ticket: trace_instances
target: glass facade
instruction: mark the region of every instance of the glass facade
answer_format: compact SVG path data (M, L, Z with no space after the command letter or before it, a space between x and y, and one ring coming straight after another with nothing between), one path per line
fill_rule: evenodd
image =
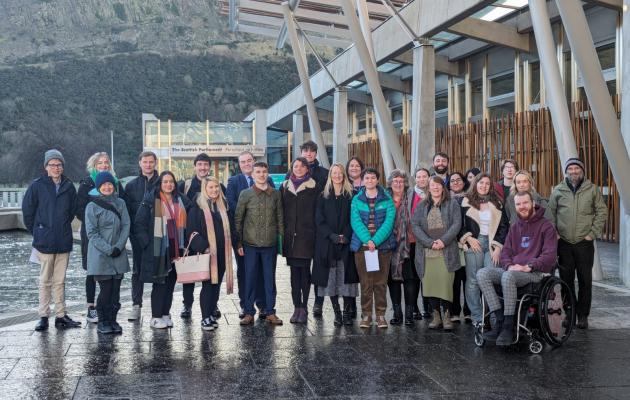
M288 138L286 132L268 130L266 140L261 141L267 146L256 145L256 139L253 132L253 124L248 122L178 122L153 119L144 119L144 150L156 152L158 159L158 171L171 170L179 180L190 178L194 173L193 161L196 155L203 152L211 156L210 174L226 184L228 177L239 171L237 158L239 153L246 150L251 151L257 159L266 156L270 165L270 172L286 171Z

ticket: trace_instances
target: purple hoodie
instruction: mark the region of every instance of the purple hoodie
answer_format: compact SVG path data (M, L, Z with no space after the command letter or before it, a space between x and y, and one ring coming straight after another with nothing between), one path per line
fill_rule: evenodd
M501 253L500 263L505 271L511 265L516 264L525 265L529 264L533 271L548 273L552 272L556 263L557 251L557 233L552 223L544 217L545 209L536 204L533 214L529 220L524 220L519 216L518 221L510 227L504 246Z

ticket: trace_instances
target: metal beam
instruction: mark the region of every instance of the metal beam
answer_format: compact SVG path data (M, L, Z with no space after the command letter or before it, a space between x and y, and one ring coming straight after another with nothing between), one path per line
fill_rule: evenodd
M601 6L613 9L617 11L622 11L623 9L623 1L621 0L583 0L587 3L590 3Z
M467 18L448 27L446 31L456 34L484 41L485 42L507 47L530 53L530 42L529 35L517 32L516 28L496 22L486 21L474 18Z
M239 24L237 28L238 32L248 33L266 36L271 37L277 37L279 33L278 29L274 28L250 25ZM313 42L318 44L332 47L343 48L347 48L349 42L346 40L319 36L313 35L309 37Z
M321 129L314 100L311 89L308 72L308 67L305 61L305 53L301 43L294 23L293 16L288 3L284 2L282 7L287 27L287 33L290 39L297 68L301 83L303 88L304 100L306 104L311 136L315 142L322 151L318 153L318 158L323 167L328 168L330 164L328 158L324 139L321 133Z
M396 91L407 94L411 94L411 84L407 81L402 80L397 76L393 75L383 72L378 72L380 86L386 89ZM367 81L364 75L356 80L363 82L367 82Z
M348 26L352 34L355 48L364 71L372 97L376 114L377 124L377 130L382 156L384 169L387 176L395 167L407 172L408 168L402 149L398 142L396 132L391 118L391 114L380 86L376 66L375 59L371 56L362 31L360 26L359 19L350 0L341 0L342 5Z
M492 0L425 0L411 2L399 12L410 23L414 30L420 37L429 36L444 30L446 26L452 24L473 14L492 2ZM399 23L392 18L379 25L372 33L376 60L380 63L391 59L397 55L411 49L411 43ZM352 46L339 55L328 64L328 68L340 85L346 85L364 72L358 57L356 48ZM268 108L268 121L272 125L304 106L303 88L299 86ZM317 71L310 79L314 99L330 94L335 88L325 71Z
M577 64L582 74L585 91L609 165L612 171L620 198L625 210L630 210L630 158L622 134L618 120L603 75L592 37L583 8L572 0L555 0L562 18L564 28Z

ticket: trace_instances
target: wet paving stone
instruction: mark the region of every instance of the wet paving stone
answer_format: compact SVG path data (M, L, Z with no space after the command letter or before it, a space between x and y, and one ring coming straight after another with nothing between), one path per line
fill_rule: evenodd
M78 383L73 399L94 399L98 398L107 399L139 399L143 400L158 399L181 399L182 386L179 376L172 374L159 374L135 373L137 374L82 377Z
M25 379L5 380L0 383L0 398L5 399L39 399L62 400L72 399L79 381L80 377L65 377L61 378L51 378Z
M94 375L107 375L109 372L110 355L92 355L88 356L43 357L32 357L20 358L18 362L7 377L7 380L17 379L54 378L76 377Z

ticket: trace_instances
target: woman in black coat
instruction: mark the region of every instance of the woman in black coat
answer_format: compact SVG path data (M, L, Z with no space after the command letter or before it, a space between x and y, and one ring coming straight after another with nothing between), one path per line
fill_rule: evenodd
M324 191L318 196L315 218L317 229L317 239L315 245L315 257L312 280L318 287L318 293L324 296L330 296L335 314L335 325L352 325L352 305L356 303L356 298L358 294L358 275L354 266L350 266L350 252L349 245L352 234L352 229L350 223L350 213L352 198L352 187L341 164L333 164L330 169L328 178ZM342 295L344 299L344 311L342 316L338 299Z
M310 266L314 254L315 226L315 206L319 192L316 181L310 177L307 159L300 157L293 160L290 177L280 187L284 219L283 255L291 269L291 288L293 302L295 309L290 321L292 323L307 323L307 305L310 292L311 279Z
M100 172L106 171L111 173L116 181L115 186L118 198L126 201L126 196L121 182L117 179L112 167L109 155L105 152L97 152L90 157L87 162L87 171L89 175L80 181L77 193L77 206L76 217L82 222L80 229L81 245L82 265L83 269L87 271L87 257L89 240L87 235L84 221L85 219L85 209L92 199L100 195L95 186L96 175ZM96 283L92 275L86 275L85 287L86 291L86 299L88 308L87 313L87 322L98 323L98 317L95 305Z
M217 307L223 275L227 272L226 282L228 295L233 292L232 245L235 239L235 231L232 218L228 212L226 199L221 189L220 182L214 177L207 177L201 181L202 187L195 204L188 213L187 226L187 235L189 242L189 254L211 254L211 262L209 266L211 279L207 281L203 281L200 296L200 304L202 316L201 329L211 331L218 327L218 321L212 313Z
M174 260L182 255L185 247L185 232L187 220L187 213L191 206L190 200L178 192L174 174L169 171L165 171L160 174L153 190L146 195L137 212L133 227L135 233L142 250L142 263L140 267L140 281L152 284L151 302L152 314L151 327L159 329L169 328L173 326L170 312L177 275L174 266ZM156 237L156 223L161 231L160 237ZM161 243L161 249L155 249L155 242ZM166 248L166 253L160 250Z

